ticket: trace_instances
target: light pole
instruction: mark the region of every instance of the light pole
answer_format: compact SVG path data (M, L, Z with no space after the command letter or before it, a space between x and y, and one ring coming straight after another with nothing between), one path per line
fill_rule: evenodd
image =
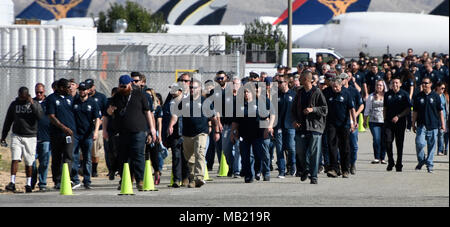
M286 65L290 68L292 68L292 26L293 22L292 11L292 0L288 0L288 45L287 50L288 48L287 61L288 65Z

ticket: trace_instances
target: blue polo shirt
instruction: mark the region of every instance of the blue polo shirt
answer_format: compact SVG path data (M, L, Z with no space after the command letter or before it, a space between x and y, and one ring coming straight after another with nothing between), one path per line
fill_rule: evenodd
M366 72L362 71L358 71L355 75L352 76L354 77L357 84L362 88L363 84L367 83L366 82Z
M349 94L354 105L355 110L359 109L362 104L363 106L364 102L364 101L360 93L356 88L350 86L347 88L343 87L342 89L346 90Z
M46 115L54 114L59 121L64 125L70 129L71 129L74 134L76 134L76 126L75 119L73 111L73 100L70 95L62 96L57 94L53 94L47 97L47 102ZM65 136L64 132L59 128L53 124L50 124L50 136Z
M438 94L433 91L428 95L423 92L421 92L415 97L414 102L414 112L418 113L417 122L418 127L425 126L427 130L432 130L439 129L441 124L440 123L440 111L442 111L441 100Z
M89 98L92 98L97 104L101 112L102 116L108 115L106 113L108 106L108 101L107 97L103 94L97 91L96 91L95 95L94 95Z
M244 101L244 106L239 107L244 114L244 117L238 117L234 118L233 122L239 125L238 129L239 133L239 136L248 141L253 141L256 139L263 138L265 129L260 127L260 122L268 118L262 118L259 113L258 100L250 103ZM275 114L275 111L273 111L270 100L266 98L266 109L271 110L270 114ZM256 112L256 115L252 114Z
M192 100L190 95L188 98L183 100L180 104L179 108L181 109L182 105L185 105L184 108L189 109L190 115L182 117L183 126L182 130L183 136L190 137L194 137L199 135L203 133L208 134L209 132L209 123L208 125L209 119L204 114L202 110L202 106L203 106L206 99L202 96L200 96L201 101L197 103L195 102L199 100ZM194 113L200 113L200 117L194 116ZM194 110L195 107L195 112Z
M50 140L50 136L49 132L50 128L50 121L49 117L45 114L44 114L38 123L38 128L37 141L40 142L49 142ZM40 102L35 99L34 100L35 102L39 102L41 106L44 113L46 113L47 105L47 99L44 99L44 100Z
M392 125L392 119L396 116L397 116L407 109L412 107L410 98L409 97L409 93L401 89L400 89L398 93L394 93L393 90L388 91L385 95L384 100L384 106L386 114L385 123L385 124ZM401 123L406 123L406 117L404 117L399 119L400 124Z
M288 90L288 92L286 93L279 92L278 103L278 123L276 127L276 129L294 129L293 125L292 124L293 120L292 115L292 109L295 104L293 104L293 102L296 96L296 93L292 90Z
M93 98L89 98L83 103L80 97L74 101L73 110L75 118L77 129L77 135L76 135L78 139L85 139L92 138L95 127L95 119L101 118L101 111L99 107Z
M437 85L437 83L441 82L443 78L442 78L440 73L438 71L434 70L431 72L429 72L425 71L422 75L422 79L426 77L432 78L431 79L432 85L432 89L436 89L435 88Z
M328 89L324 94L327 101L329 114L327 118L327 125L333 125L337 127L343 127L350 128L350 117L349 110L353 109L355 105L354 104L352 95L348 91L348 89L343 88L340 93L336 93L331 90L333 89Z
M367 75L366 77L366 81L368 89L368 93L371 94L376 90L376 82L379 80L384 80L385 76L385 74L381 72L379 72L376 74L370 71Z

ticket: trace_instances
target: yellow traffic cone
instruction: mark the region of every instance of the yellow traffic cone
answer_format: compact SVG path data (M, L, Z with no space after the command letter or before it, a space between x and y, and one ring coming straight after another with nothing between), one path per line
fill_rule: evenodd
M209 177L209 172L207 167L206 166L206 161L205 163L205 171L204 180L207 181L212 181L214 180Z
M63 169L62 173L61 182L60 195L73 195L72 190L71 182L70 177L68 165L69 164L65 163L63 165Z
M360 113L359 118L358 127L359 125L358 130L360 132L366 132L366 130L364 126L364 123L363 114L361 114Z
M219 173L218 177L227 177L228 175L229 168L227 163L226 158L223 152L222 153L220 165Z
M157 191L155 188L152 172L151 161L149 160L147 160L145 166L144 180L143 185L143 191Z
M128 163L125 163L123 169L122 179L121 186L121 191L119 195L134 195L134 192L133 192L131 179L129 165Z

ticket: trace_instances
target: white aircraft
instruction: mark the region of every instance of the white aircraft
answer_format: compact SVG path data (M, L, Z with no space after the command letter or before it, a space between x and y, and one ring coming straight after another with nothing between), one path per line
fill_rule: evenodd
M368 12L362 13L349 13L337 16L324 26L305 35L294 42L302 48L333 48L346 57L357 57L360 52L368 53L372 56L381 56L387 53L400 53L405 52L409 48L413 48L416 53L423 53L424 51L442 53L449 53L449 17L420 14L402 13Z

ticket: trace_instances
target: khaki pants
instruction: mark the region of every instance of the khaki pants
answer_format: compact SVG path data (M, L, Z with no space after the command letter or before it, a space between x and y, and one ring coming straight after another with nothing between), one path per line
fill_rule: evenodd
M203 180L204 175L205 171L205 156L206 144L208 136L205 132L194 137L184 137L183 148L184 155L188 163L189 171L190 172L189 177L189 181L198 180Z
M104 155L104 149L103 136L103 132L101 129L98 134L98 139L93 142L93 144L91 152L91 156L93 159L96 158L98 159Z

